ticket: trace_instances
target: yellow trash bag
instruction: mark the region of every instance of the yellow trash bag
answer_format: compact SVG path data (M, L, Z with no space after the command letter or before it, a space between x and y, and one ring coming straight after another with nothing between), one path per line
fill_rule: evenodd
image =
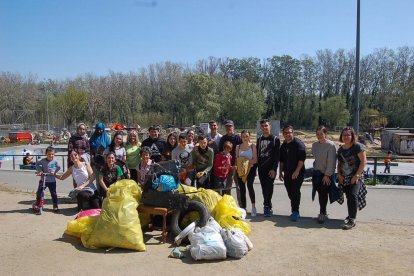
M103 247L113 247L130 249L140 251L145 251L146 249L137 210L138 203L141 197L141 190L134 180L121 180L110 186L103 204L101 213L94 229L91 234L82 236L82 241L85 247L93 249Z
M180 185L178 189L177 190L181 193L188 193L187 195L190 201L191 200L195 200L202 203L206 206L210 213L211 213L216 205L221 199L221 195L215 191L214 190L201 188L197 189L194 187L186 185Z
M222 198L216 191L209 189L200 188L196 191L199 193L189 194L190 200L193 200L201 202L208 210L210 214L211 214L214 209L216 205Z
M99 217L100 216L85 216L74 220L68 221L67 225L67 229L65 231L66 234L80 238L84 234L90 234L93 230Z
M238 208L237 204L235 200L232 196L228 195L224 195L220 201L218 202L213 211L213 217L222 227L229 228L232 226L241 230L247 235L249 235L251 231L251 227L249 223L245 221L240 219L242 216L242 212Z

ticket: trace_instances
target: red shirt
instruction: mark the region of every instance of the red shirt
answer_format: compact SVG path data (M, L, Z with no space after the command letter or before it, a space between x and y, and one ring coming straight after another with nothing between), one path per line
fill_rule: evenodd
M214 162L213 174L218 177L222 178L226 178L229 173L230 170L234 168L231 165L232 158L231 154L230 154L219 153L215 155ZM226 169L227 164L228 165L230 166L229 169Z

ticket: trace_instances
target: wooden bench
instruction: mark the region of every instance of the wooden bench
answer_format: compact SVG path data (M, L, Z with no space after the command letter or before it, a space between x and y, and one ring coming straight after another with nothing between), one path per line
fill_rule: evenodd
M36 165L32 164L27 164L29 165L20 164L22 165L19 165L20 170L36 170Z
M160 215L163 217L162 234L162 242L166 244L167 233L168 235L167 226L167 215L172 213L175 211L172 209L161 207L157 207L145 205L140 204L137 209L138 213L142 213L149 214L151 219L150 228L153 228L152 221L152 216L156 215Z

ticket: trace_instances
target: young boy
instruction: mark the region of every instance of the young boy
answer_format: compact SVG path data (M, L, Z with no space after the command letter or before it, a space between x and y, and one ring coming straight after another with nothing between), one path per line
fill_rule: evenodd
M44 173L50 174L45 176L45 187L49 188L51 194L53 205L53 212L59 212L58 205L58 201L56 189L56 180L55 175L61 168L56 160L54 160L55 151L53 147L50 146L46 148L46 158L41 159L36 165L36 175L40 176ZM38 189L36 195L36 205L39 206L40 204L42 189L43 184L43 180L40 179Z
M231 166L232 161L232 157L231 153L233 146L233 145L230 141L226 141L223 145L223 151L215 155L214 161L213 174L212 189L216 189L225 188L226 186L226 179L230 171L234 169L234 168L235 167Z
M207 146L208 142L207 138L204 134L198 135L198 142L199 146L195 148L192 152L192 162L194 167L195 173L195 186L198 187L209 188L209 181L211 170L213 166L213 159L214 153L212 149Z
M194 176L194 172L192 162L192 158L191 153L194 147L194 146L187 143L187 138L185 134L180 134L178 140L178 146L172 150L172 160L178 160L180 163L181 167L184 171L180 174L180 181L187 184L187 185L191 185L191 183L193 180Z

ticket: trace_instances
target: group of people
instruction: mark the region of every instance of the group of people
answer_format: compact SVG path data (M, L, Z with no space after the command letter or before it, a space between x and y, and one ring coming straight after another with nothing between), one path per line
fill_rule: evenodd
M155 126L149 127L149 137L140 143L137 130L129 131L124 145L122 132L115 132L111 140L103 123L97 123L93 135L88 139L86 135L86 125L82 123L78 125L76 134L71 137L68 145L69 169L62 175L55 174L59 168L53 160L54 150L50 146L46 151L46 161L41 160L42 167L38 167L38 171L53 172L46 182L46 186L51 188L54 207L57 211L56 188L55 177L62 180L72 175L74 188L77 192L78 208L81 210L89 208L100 208L100 198L104 198L109 187L118 180L126 178L134 179L142 189L154 163L171 160L178 161L182 170L179 175L179 181L186 184L215 190L223 194L230 194L235 182L239 207L246 209L247 205L246 195L248 191L251 203L251 217L257 214L253 182L258 174L263 196L263 215L270 218L273 214L272 199L277 172L286 189L291 205L291 221L297 221L300 217L301 187L304 179L306 152L304 143L294 135L294 128L289 125L283 127L282 132L284 139L282 144L278 136L271 133L271 123L266 119L259 121L262 134L257 138L256 145L251 140L251 133L247 130L242 130L240 135L235 132L234 122L230 120L224 122L226 133L222 135L218 131L218 124L214 120L209 122L210 130L208 134L200 133L196 136L193 129L181 134L170 133L165 141L161 138L159 128ZM340 140L343 144L336 150L335 144L327 138L327 129L322 126L316 129L317 142L312 145L312 153L315 157L312 181L314 190L318 193L320 208L317 222L322 223L327 219L327 205L329 192L337 177L341 189L347 196L348 214L342 229L350 229L354 227L358 206L358 194L363 181L362 175L366 162L364 146L357 142L354 130L349 127L343 129L340 135ZM55 164L53 170L49 169L51 163ZM93 184L96 178L97 185Z

